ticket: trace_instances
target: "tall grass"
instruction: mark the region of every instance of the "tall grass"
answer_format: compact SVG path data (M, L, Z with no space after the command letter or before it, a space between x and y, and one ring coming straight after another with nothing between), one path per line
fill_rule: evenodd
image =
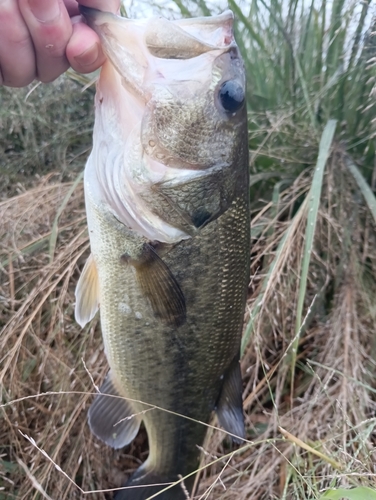
M64 77L49 85L35 84L26 89L15 89L4 87L0 87L0 174L2 182L2 196L8 191L13 194L18 181L22 181L23 186L35 183L35 177L40 176L52 171L60 172L62 179L68 180L83 168L90 147L93 122L94 118L93 109L93 88L81 94L82 85L70 78Z
M375 6L371 2L327 1L228 0L236 18L236 37L243 56L248 78L249 139L251 179L252 241L251 279L242 350L244 404L249 442L238 450L229 449L222 433L210 427L203 449L201 482L195 498L308 500L326 498L375 498L375 464L376 252L375 148L376 46ZM67 76L51 86L40 86L31 93L0 88L0 134L1 176L9 192L0 205L1 234L0 337L0 378L3 405L0 415L0 498L77 498L79 489L53 465L58 465L84 492L117 487L146 455L146 441L142 433L126 452L109 450L92 439L86 425L86 406L94 386L87 371L97 380L107 371L100 335L95 322L81 332L73 322L73 287L88 248L79 174L90 140L92 92L80 94L80 87ZM217 2L175 0L173 5L153 7L168 16L206 15L219 10ZM56 170L61 173L26 182L22 170L32 175ZM22 435L29 435L52 461ZM95 492L91 498L107 498L105 493ZM33 396L50 391L59 394Z

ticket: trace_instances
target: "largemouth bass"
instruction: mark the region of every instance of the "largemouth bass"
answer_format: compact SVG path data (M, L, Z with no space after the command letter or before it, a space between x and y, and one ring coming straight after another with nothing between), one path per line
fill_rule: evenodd
M248 151L244 68L233 35L233 14L229 11L214 17L169 21L161 18L131 20L83 7L82 12L90 26L98 33L108 59L101 71L96 94L96 114L92 150L85 169L85 197L91 252L76 289L76 319L83 326L92 319L99 306L103 339L110 372L89 410L89 425L96 436L114 448L124 447L134 439L143 420L148 435L150 452L146 462L132 475L118 499L145 499L195 471L198 465L199 453L212 412L216 412L220 425L238 441L245 437L242 407L242 383L239 361L240 343L249 273L249 226ZM159 495L160 500L187 499L184 489L192 491L194 474Z

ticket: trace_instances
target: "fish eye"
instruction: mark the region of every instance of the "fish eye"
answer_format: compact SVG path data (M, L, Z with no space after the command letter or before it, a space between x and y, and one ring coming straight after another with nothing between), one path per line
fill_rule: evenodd
M243 88L240 83L234 80L229 80L222 84L219 90L219 99L223 108L230 113L234 113L240 109L243 104L245 97Z

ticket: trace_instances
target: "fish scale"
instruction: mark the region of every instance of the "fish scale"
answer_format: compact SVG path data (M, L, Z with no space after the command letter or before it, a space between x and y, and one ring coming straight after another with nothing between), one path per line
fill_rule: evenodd
M181 283L187 302L187 322L176 331L166 328L155 320L150 306L139 293L135 275L131 268L120 265L117 237L112 243L113 232L107 231L106 221L96 230L101 239L114 249L103 258L103 253L92 247L102 279L104 290L100 300L102 312L101 317L102 329L107 332L105 347L109 364L117 376L118 384L125 387L128 398L139 400L185 415L203 422L207 422L218 398L220 379L224 374L224 366L239 353L239 332L242 326L247 276L248 252L245 244L249 237L248 205L245 200L237 200L231 208L212 224L204 228L199 236L181 243L164 258ZM176 461L175 447L186 441L190 442L192 450L189 461L184 453L184 466L178 470L183 477L197 466L197 445L201 444L206 431L202 424L187 423L167 413L153 410L142 416L149 436L151 463L158 461L167 470L171 470ZM130 312L126 314L118 314L120 297L110 292L119 288L126 290ZM170 429L179 429L184 427L184 439L176 436ZM206 390L204 403L199 405L199 393ZM136 412L145 410L145 405L133 405ZM143 311L142 319L136 318L136 311ZM188 276L184 276L182 269L186 269ZM187 386L194 390L187 392ZM119 337L118 331L125 333Z
M88 23L99 35L108 58L102 71L97 90L93 149L85 170L85 199L91 247L91 254L77 286L76 318L82 326L91 319L99 307L104 345L110 371L89 411L89 424L95 435L113 448L121 448L131 442L143 421L147 432L150 452L147 460L128 480L126 489L117 495L117 499L142 500L164 488L153 484L176 482L183 477L186 488L191 491L208 423L215 410L220 425L239 443L245 436L241 397L242 385L239 361L241 336L249 274L249 183L244 71L231 31L232 15L230 10L217 17L171 22L158 20L133 21L82 7ZM184 72L184 64L190 64L192 57L201 76L191 80L183 73L171 72L172 64ZM163 500L182 500L187 497L181 486L177 485L157 497ZM180 47L174 47L174 37L165 35L167 22ZM128 44L133 49L125 55ZM148 39L152 45L148 54Z

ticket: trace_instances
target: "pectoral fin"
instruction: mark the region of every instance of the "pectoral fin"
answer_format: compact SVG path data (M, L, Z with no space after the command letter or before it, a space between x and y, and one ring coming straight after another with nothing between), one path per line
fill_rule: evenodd
M225 375L223 385L217 405L216 410L217 415L220 425L228 432L235 436L239 436L240 439L232 438L235 443L243 443L241 438L245 439L245 433L244 418L242 406L242 382L240 365L237 357L232 363Z
M109 372L100 390L100 394L97 394L88 412L88 418L90 429L95 436L113 448L118 449L128 445L136 436L140 427L141 419L139 415L136 415L130 403L119 395L115 387L111 378L111 372Z
M152 246L148 244L144 244L142 254L139 259L133 259L126 255L122 256L126 261L133 265L136 271L136 276L143 293L149 300L155 315L170 326L179 327L186 321L186 307L184 295L176 279L170 269L159 256Z
M75 311L75 318L78 324L83 328L95 315L99 307L99 290L98 275L96 265L92 255L91 254L87 260L77 285L75 293L76 298Z

